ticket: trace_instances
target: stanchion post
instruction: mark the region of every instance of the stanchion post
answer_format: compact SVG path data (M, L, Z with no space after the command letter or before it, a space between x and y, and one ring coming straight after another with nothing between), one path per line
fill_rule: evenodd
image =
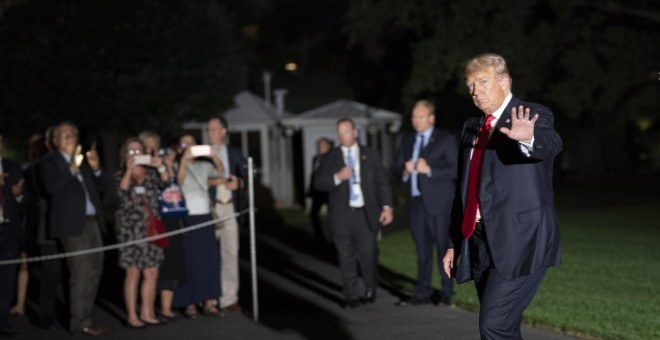
M249 212L250 234L250 245L252 281L252 290L253 312L253 319L258 322L259 314L258 301L257 278L256 248L255 220L254 211L255 213L254 204L254 180L253 157L248 157L248 190Z

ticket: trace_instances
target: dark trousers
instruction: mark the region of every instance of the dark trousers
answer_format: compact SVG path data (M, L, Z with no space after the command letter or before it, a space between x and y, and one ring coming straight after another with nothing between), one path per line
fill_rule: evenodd
M343 287L343 294L346 299L358 299L360 294L359 285L359 274L361 271L365 290L376 290L378 280L377 265L378 261L377 256L377 232L369 228L364 209L351 209L345 218L345 222L341 225L333 225L333 239L337 250L340 269L342 277Z
M312 195L312 204L310 212L310 216L314 235L317 241L324 243L326 242L325 236L323 230L322 224L320 216L320 211L323 205L327 205L327 194L321 193L316 193Z
M412 236L415 244L417 259L417 284L415 288L415 297L421 299L429 298L433 292L432 286L433 254L434 248L436 249L437 263L438 268L442 281L442 292L443 296L450 297L454 295L453 282L444 272L442 260L448 248L450 217L440 214L432 214L428 212L421 198L409 198L408 205L408 215L410 220Z
M548 268L546 267L539 269L529 275L511 279L504 278L497 270L493 264L488 247L484 230L487 226L479 223L474 233L470 239L470 251L471 269L480 302L479 324L481 339L522 339L520 329L524 310L529 306Z
M75 334L84 328L92 326L91 312L93 307L103 270L103 253L100 252L87 255L68 257L67 260L70 275L69 279L70 287L70 311L71 315L70 326L70 331ZM102 240L99 228L97 222L92 219L87 219L83 233L77 236L61 238L60 241L65 252L70 252L100 247L102 246Z
M39 296L38 301L40 312L39 316L42 322L47 323L52 323L56 321L55 306L57 298L57 292L62 283L62 259L55 259L41 262L41 275L39 289ZM46 243L39 245L40 255L42 256L58 254L60 252L56 244L54 243Z
M8 326L7 322L11 306L14 298L16 281L16 276L18 265L0 265L0 330ZM19 258L20 248L20 238L16 237L16 233L9 229L14 227L8 223L0 223L0 260L11 260Z

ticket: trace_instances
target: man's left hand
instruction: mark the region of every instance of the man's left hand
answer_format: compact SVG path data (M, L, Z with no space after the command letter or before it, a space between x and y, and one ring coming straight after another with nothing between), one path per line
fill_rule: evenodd
M21 178L11 189L13 196L17 197L22 193L25 181L24 178Z
M512 108L511 120L512 124L511 128L502 127L500 131L511 139L525 143L531 143L534 132L534 126L539 116L536 114L530 120L530 108L524 109L522 105L518 109Z
M239 185L240 183L238 177L234 175L231 175L231 179L227 181L226 186L227 189L230 190L234 191L239 189Z
M428 174L431 170L431 169L427 161L423 158L418 158L415 169L419 174Z
M379 222L384 226L389 225L393 220L393 212L391 208L384 208L381 213L380 215Z

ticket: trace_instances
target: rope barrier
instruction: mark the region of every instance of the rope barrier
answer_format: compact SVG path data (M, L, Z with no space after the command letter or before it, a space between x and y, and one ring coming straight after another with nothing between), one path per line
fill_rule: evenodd
M0 265L7 265L45 261L84 255L118 249L124 247L147 242L184 233L205 227L234 218L238 217L249 212L249 208L229 216L227 216L195 225L157 235L152 236L130 241L94 248L65 253L33 257L22 259L4 260L0 261Z

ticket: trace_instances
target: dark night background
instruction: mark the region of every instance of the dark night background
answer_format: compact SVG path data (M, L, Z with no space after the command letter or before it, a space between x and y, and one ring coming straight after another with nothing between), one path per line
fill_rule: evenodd
M234 94L245 89L263 96L261 77L265 69L274 73L273 88L288 88L287 110L295 114L340 98L347 98L407 115L413 100L423 97L435 99L439 105L439 125L457 131L467 116L478 114L467 95L460 74L462 61L479 53L493 51L506 57L513 79L513 93L523 99L545 104L554 110L557 128L565 141L565 149L557 163L567 177L596 179L623 173L656 171L660 165L660 2L648 0L573 1L551 0L518 1L350 0L242 0L154 1L100 0L0 0L0 130L16 158L24 158L28 136L66 118L80 125L85 143L98 139L102 148L115 148L121 138L149 128L166 135L178 129L181 123L193 119L203 120L231 106ZM291 61L298 65L296 72L286 71L283 66Z

